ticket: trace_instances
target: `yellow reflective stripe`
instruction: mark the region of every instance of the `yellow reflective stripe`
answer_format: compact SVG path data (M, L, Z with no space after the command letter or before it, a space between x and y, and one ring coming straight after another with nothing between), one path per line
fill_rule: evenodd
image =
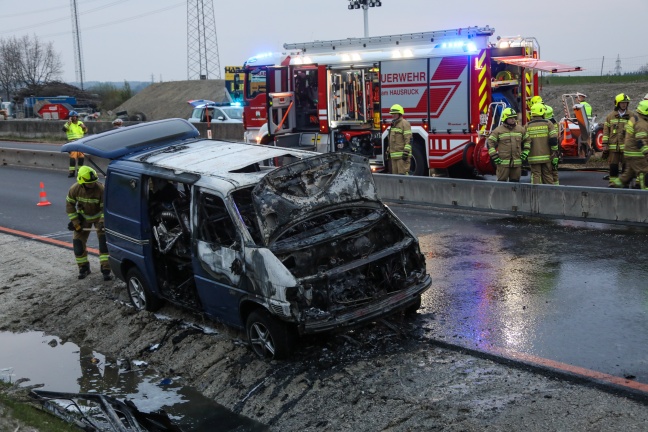
M648 132L639 132L637 133L636 133L635 137L638 138L643 138L648 137Z
M411 130L408 130L403 132L404 135L409 135L407 134L411 135L412 134Z
M548 155L543 155L541 156L530 156L528 159L529 163L536 162L549 162L550 160L550 156Z
M625 151L624 154L625 156L630 157L637 157L642 158L644 157L644 153L642 152L637 152Z
M403 131L402 129L393 127L390 129L394 132L398 132L402 133Z
M99 260L100 262L104 262L109 260L109 255L107 254L100 254L99 256Z

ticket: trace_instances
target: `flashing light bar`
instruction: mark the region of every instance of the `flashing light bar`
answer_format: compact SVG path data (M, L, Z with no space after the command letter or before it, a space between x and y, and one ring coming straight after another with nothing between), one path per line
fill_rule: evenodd
M478 51L477 45L473 42L459 41L451 41L435 45L435 48L448 49L453 49L460 48L465 52L474 53Z

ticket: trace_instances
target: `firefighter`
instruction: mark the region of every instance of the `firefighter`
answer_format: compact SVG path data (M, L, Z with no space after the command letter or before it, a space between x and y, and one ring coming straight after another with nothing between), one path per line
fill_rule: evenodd
M112 277L108 260L109 256L106 241L103 210L103 203L104 185L99 182L95 170L87 166L80 166L77 178L77 182L70 187L66 200L66 211L70 220L69 228L74 231L73 236L73 248L79 271L78 279L83 279L91 273L87 253L86 243L93 226L96 230L99 246L99 256L100 266L104 281L110 281Z
M619 164L624 164L624 157L623 153L624 149L625 131L628 121L634 113L627 109L630 99L626 94L622 93L615 96L615 108L606 118L604 125L602 141L603 145L602 160L609 160L609 186L614 187L617 183L619 175Z
M490 135L488 139L488 152L491 159L496 166L497 181L502 181L519 182L521 174L521 168L522 164L521 155L521 145L523 140L524 128L517 124L517 113L511 108L506 108L502 111L501 118L501 123Z
M558 133L559 129L557 122L554 117L554 113L553 108L545 104L545 111L544 118L550 121L554 126L557 133ZM552 185L559 185L558 164L557 162L554 166L552 162L552 170L553 180ZM560 158L560 145L558 145L557 153L558 161Z
M391 166L392 174L408 175L410 170L412 148L411 145L412 139L412 135L410 123L403 118L404 110L402 106L398 104L394 104L390 109L390 113L393 117L391 124L389 135L389 143L387 151L391 162Z
M521 154L522 161L527 160L531 168L531 184L554 184L554 179L552 170L558 166L558 151L557 132L555 127L552 122L544 118L546 111L545 105L541 103L536 103L531 108L531 119L525 127L523 150Z
M529 108L531 108L536 104L542 104L544 103L542 97L538 95L536 95L531 98L529 102Z
M84 123L78 120L78 113L75 111L70 111L68 121L63 126L63 131L66 132L68 143L82 138L87 131L87 128ZM81 152L74 151L70 153L68 178L70 178L75 176L77 160L79 168L84 165L84 154Z
M587 95L577 92L576 95L579 104L580 103L585 109L586 115L589 121L591 121L592 117L592 108L590 104L586 101L585 100L587 97Z
M647 185L648 167L648 100L643 100L638 104L637 111L630 118L625 128L624 149L624 157L626 164L626 170L621 174L620 178L615 179L612 187L627 187L632 179L636 177L639 188L643 190L648 189Z

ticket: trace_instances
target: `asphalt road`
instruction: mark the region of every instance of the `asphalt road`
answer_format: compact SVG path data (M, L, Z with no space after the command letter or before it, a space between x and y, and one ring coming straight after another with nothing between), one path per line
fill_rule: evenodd
M425 296L419 319L423 334L427 337L470 348L495 353L520 353L538 360L546 359L648 384L648 294L648 263L644 258L648 249L648 230L598 224L545 220L443 211L420 207L392 206L394 210L419 237L433 280L433 287ZM71 243L64 206L64 198L71 183L64 172L1 166L0 226ZM41 181L52 205L38 207ZM76 272L71 250L69 267L71 272ZM96 238L91 234L91 245L96 248Z

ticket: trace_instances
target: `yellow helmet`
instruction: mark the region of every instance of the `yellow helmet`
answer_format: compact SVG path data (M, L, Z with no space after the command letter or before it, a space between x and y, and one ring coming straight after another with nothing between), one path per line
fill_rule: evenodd
M537 103L532 106L530 111L532 116L543 117L545 117L544 116L546 112L546 106L541 103Z
M537 104L543 104L543 100L540 95L535 95L537 96L534 96L530 99L529 106L532 107Z
M643 100L638 103L637 110L636 110L639 114L646 115L648 116L648 100Z
M504 122L509 118L516 118L517 120L517 114L514 109L510 108L505 108L502 112L501 117L501 121Z
M402 106L398 104L394 104L390 109L390 114L399 114L404 115L404 110Z
M630 98L624 93L620 93L622 94L618 94L615 98L615 107L619 107L618 106L619 103L628 102L630 101Z
M553 108L545 104L544 106L545 108L545 112L544 117L545 119L549 119L553 117Z
M78 183L82 185L96 182L98 179L96 172L93 168L83 165L85 166L80 167L78 173L77 179Z

